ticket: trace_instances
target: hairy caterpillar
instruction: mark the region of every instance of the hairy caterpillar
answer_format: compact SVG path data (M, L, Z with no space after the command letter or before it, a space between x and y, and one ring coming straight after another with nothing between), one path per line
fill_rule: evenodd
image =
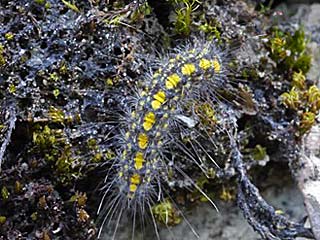
M224 58L223 52L217 49L214 43L198 41L194 44L190 44L182 49L178 49L177 53L163 61L160 68L153 74L146 77L145 87L140 93L136 102L126 117L126 125L121 126L122 137L117 142L118 154L114 161L112 168L116 172L111 181L107 181L104 187L104 195L98 211L104 218L102 225L108 225L113 217L117 215L117 226L125 210L132 210L133 219L135 223L137 208L142 216L145 211L151 211L153 201L162 199L163 191L161 182L167 174L167 165L169 160L163 153L162 149L171 144L175 144L170 137L172 129L179 119L183 121L182 116L185 106L191 101L203 98L216 99L215 89L224 85L226 74L226 69L223 62ZM198 190L207 197L199 188ZM116 229L113 238L115 237Z

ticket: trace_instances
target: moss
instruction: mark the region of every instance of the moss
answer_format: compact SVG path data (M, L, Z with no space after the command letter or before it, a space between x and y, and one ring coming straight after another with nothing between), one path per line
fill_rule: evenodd
M192 18L192 12L194 12L198 7L200 3L200 1L196 0L176 0L174 1L173 1L175 8L176 16L174 24L174 29L176 34L184 36L189 36L191 31L191 27L193 19Z
M203 24L199 26L199 30L209 35L212 41L212 38L218 40L218 43L221 43L221 32L218 30L221 28L221 24L215 19L212 19L208 20L204 19L203 22L204 22Z
M131 14L130 19L132 23L136 22L142 19L144 19L144 17L150 15L152 11L152 10L148 2L146 2L142 4Z
M5 216L1 216L0 214L0 225L6 224L5 223L7 219Z
M80 209L77 211L78 221L83 223L87 222L90 218L90 216L87 212L87 211L83 209Z
M214 109L212 105L208 103L203 103L203 104L195 106L195 111L196 113L199 117L201 122L206 126L210 126L212 127L216 125L217 121L217 117Z
M152 207L152 212L157 222L158 222L166 226L173 226L179 224L182 220L177 210L169 200L164 200L164 201Z
M257 81L259 78L258 72L257 68L253 67L247 67L242 70L241 75L244 79L255 81Z
M291 92L286 92L281 95L281 99L283 104L287 107L293 109L298 109L298 108L300 105L301 104L299 91L294 87L289 91Z
M65 0L61 0L67 7L73 11L78 12L76 13L80 13L80 11L78 7L76 6L74 2L72 3L69 2Z
M281 101L286 107L296 111L296 113L299 117L299 122L297 123L300 136L309 131L308 130L312 127L315 122L315 116L319 113L320 109L320 90L317 86L313 85L308 87L305 82L305 77L301 70L300 72L294 72L292 78L292 84L293 86L289 92L286 92L281 95Z
M52 92L55 98L59 98L58 97L60 94L60 90L58 89L54 89Z
M236 198L234 189L225 187L223 186L221 190L221 192L219 196L221 200L226 201L231 201L235 199Z
M11 41L14 39L14 34L10 32L6 33L5 36L6 40Z
M15 193L17 193L18 194L22 192L22 185L19 181L15 181L15 185L14 188Z
M4 65L6 62L4 55L4 48L2 44L0 44L0 67Z
M12 94L16 92L16 86L15 85L11 83L11 85L10 83L8 89L9 93L11 93Z
M299 130L301 134L303 134L307 132L307 131L311 129L311 128L314 124L316 119L316 115L312 112L305 112L302 114L302 118L301 121L299 125Z
M10 195L10 194L6 186L3 186L1 189L1 196L4 201L8 200Z
M71 202L75 202L79 205L78 206L82 207L86 205L87 200L87 196L86 193L76 192L70 199L69 201Z
M30 216L33 221L37 221L38 217L38 213L36 212L34 212L30 215L32 216Z
M305 87L305 78L306 80L305 76L301 70L298 72L293 72L292 81L293 82L291 82L293 86L299 89L304 89Z
M295 31L293 35L288 32L283 32L276 28L274 28L271 34L270 42L269 46L271 54L271 58L277 63L277 68L280 70L284 70L288 72L294 71L299 72L301 71L305 75L311 67L311 55L307 51L307 41L304 30L301 28Z
M50 122L51 121L55 123L59 123L63 124L65 120L65 114L63 110L62 109L58 109L53 106L50 106L48 115L49 115Z
M39 130L34 131L33 134L33 140L34 144L40 148L40 149L45 150L57 144L57 137L62 137L62 135L61 134L57 134L58 132L53 130L47 125L43 126L45 127L39 127Z
M111 160L115 158L116 156L115 152L114 152L110 149L106 152L105 157L107 160Z
M262 145L257 144L259 145L256 145L254 149L252 151L252 156L254 160L261 160L265 159L266 155L267 155L266 148L261 146Z
M46 0L34 0L35 3L41 5L45 5L46 4Z
M314 85L310 87L305 94L308 102L310 111L314 112L312 113L317 113L320 109L320 89L315 85Z
M58 81L60 77L59 76L57 72L54 72L49 75L49 80L56 81Z

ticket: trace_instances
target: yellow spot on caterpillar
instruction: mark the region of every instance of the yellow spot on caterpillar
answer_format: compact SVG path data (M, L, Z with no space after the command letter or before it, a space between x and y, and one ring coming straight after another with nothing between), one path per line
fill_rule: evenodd
M166 97L165 92L160 90L161 91L159 91L152 97L156 100L153 100L151 104L153 109L156 110L161 107L161 106L166 99Z
M181 80L179 76L177 76L179 75L175 73L169 76L168 77L165 84L166 84L166 88L168 89L172 89L176 87L177 85Z
M137 185L133 184L130 184L130 188L129 186L130 190L130 192L134 193L137 189ZM134 196L129 195L130 198Z
M123 172L119 172L119 177L122 177L123 176Z
M143 157L143 153L141 152L137 152L135 158L134 157L135 165L135 169L140 170L143 166L144 161L145 161Z
M140 149L145 149L147 147L148 143L149 139L148 141L148 136L144 133L139 133L138 138L138 145Z
M140 184L140 175L136 173L135 174L134 173L130 179L131 184L135 184L136 185Z
M145 115L143 125L144 130L149 131L152 127L155 122L156 118L155 120L155 114L153 112L149 112Z
M185 64L183 65L181 70L182 72L182 74L186 75L190 75L195 72L196 69L194 64L188 63L190 64Z
M211 64L209 60L203 58L203 59L200 60L199 64L200 68L202 68L204 70L208 70L211 66Z
M212 62L213 67L215 72L218 73L221 71L221 66L218 60L216 59L215 58Z

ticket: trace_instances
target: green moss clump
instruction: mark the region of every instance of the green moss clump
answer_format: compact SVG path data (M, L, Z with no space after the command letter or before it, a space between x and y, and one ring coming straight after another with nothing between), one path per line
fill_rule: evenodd
M174 226L178 224L182 221L182 219L179 214L177 210L169 200L164 200L164 201L152 207L152 212L157 222L158 222L166 226Z
M76 13L80 13L80 11L78 7L76 6L74 2L72 3L69 2L65 0L61 0L66 6L67 7L73 11L78 12Z
M174 30L176 34L184 36L189 36L191 32L192 18L192 12L194 12L198 7L201 2L197 0L174 0L172 2L174 6L176 14L176 16L174 24Z
M307 41L304 30L300 28L292 35L289 33L284 33L278 29L274 29L271 34L269 45L270 53L271 53L270 57L277 63L277 68L282 71L286 71L288 72L295 71L297 72L302 71L305 75L309 70L311 66L311 55L307 51Z
M5 36L6 40L10 41L14 39L14 34L10 32L6 33Z
M257 144L253 150L252 151L252 155L253 159L258 161L261 160L262 160L266 158L267 154L266 148L261 146L262 145Z
M133 12L130 17L131 22L133 23L138 21L142 19L146 16L151 14L152 10L149 4L147 3L149 2L146 2L142 4L134 11Z
M47 0L34 0L35 3L41 5L45 5L46 1Z
M0 216L0 225L3 225L6 221L8 219L4 216Z
M216 19L212 19L208 20L207 19L203 19L204 23L203 24L199 26L199 30L209 35L212 40L212 38L218 40L218 43L221 43L221 33L219 29L221 29L221 25ZM204 18L203 16L202 18Z
M297 124L298 126L299 134L302 135L308 131L312 127L316 120L315 116L319 113L320 109L320 89L314 85L307 87L305 81L305 76L300 72L294 72L292 78L292 84L293 86L289 92L286 92L281 95L281 100L284 105L288 108L296 111L298 115L300 120Z
M1 196L4 201L8 200L10 195L10 194L6 186L3 186L1 189Z
M6 62L4 55L4 48L2 44L0 44L0 67L4 65Z

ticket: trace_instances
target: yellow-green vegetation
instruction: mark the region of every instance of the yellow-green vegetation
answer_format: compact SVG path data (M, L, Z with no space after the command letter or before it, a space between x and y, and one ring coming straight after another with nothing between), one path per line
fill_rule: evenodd
M133 23L138 21L144 19L144 17L151 14L152 10L148 2L146 2L142 4L134 11L133 12L130 17L131 22Z
M79 8L75 5L74 0L72 3L65 0L61 0L68 8L74 11L79 13L80 12Z
M15 181L14 190L14 192L18 194L22 192L22 185L19 181Z
M204 103L200 105L195 107L195 110L200 119L201 123L205 125L205 126L209 126L213 127L217 122L217 118L215 112L215 111L212 106L208 103Z
M40 5L44 5L46 2L46 0L34 0L35 3Z
M4 55L4 48L2 44L0 44L0 67L6 63Z
M209 20L206 19L204 13L201 17L201 21L202 19L204 23L203 24L199 26L199 30L209 35L209 40L215 39L218 40L218 43L221 43L221 34L219 30L220 28L221 30L221 23L220 23L215 19L213 18Z
M10 32L6 33L5 36L6 40L10 41L14 39L14 34Z
M252 156L254 160L261 160L265 159L266 155L267 155L266 148L261 146L261 145L257 144L255 147L255 148L252 149Z
M10 194L6 186L3 186L1 189L1 196L4 201L8 200L8 199L10 195Z
M296 31L293 35L287 32L283 32L276 28L272 30L269 46L271 55L270 56L277 64L277 68L282 71L286 71L289 72L294 71L298 72L307 73L310 68L311 64L311 56L307 50L307 41L304 30L301 28Z
M57 98L60 94L60 90L58 89L54 89L52 92L55 98Z
M230 187L228 187L222 186L222 188L219 196L221 200L226 201L231 201L235 199L236 197L236 193L235 189L234 189Z
M4 224L5 223L7 218L4 216L0 216L0 225Z
M14 93L16 92L16 87L12 82L10 85L9 83L8 89L9 93L13 94Z
M91 138L87 140L87 145L89 150L91 151L92 155L91 162L96 163L100 162L104 159L103 156L102 152L100 151L99 146L96 140L97 139ZM110 150L109 149L105 155L106 159L113 159L115 156L115 154Z
M132 9L130 12L128 7L128 11L122 11L110 14L105 20L105 23L109 25L118 27L120 25L128 27L133 27L130 25L141 21L146 17L146 16L151 14L152 10L151 6L146 2L137 7L137 8ZM123 9L123 4L119 2L119 5L113 5L114 9L120 8L118 9Z
M171 1L174 6L176 14L176 16L174 24L175 29L174 29L176 34L185 36L189 36L190 35L192 22L193 21L192 14L199 6L202 3L198 0L173 0ZM207 26L207 27L209 31L209 26Z
M63 124L63 123L65 120L65 114L63 110L61 109L55 108L54 106L50 106L48 114L49 116L50 121L54 122L55 123L59 123Z
M152 207L152 212L157 222L167 226L173 226L179 224L182 220L182 219L177 210L170 201L166 199L162 202Z
M209 168L207 173L202 175L202 176L197 179L196 184L199 188L200 189L204 190L206 184L210 184L210 179L211 179L215 178L216 174L215 170L213 168ZM202 202L208 202L208 198L201 193L198 189L195 189L192 193L192 201L199 199ZM206 193L209 197L211 199L213 199L215 197L215 193L213 192L210 192Z
M79 207L83 207L85 206L87 201L87 197L86 193L76 192L70 199L69 201L71 202L75 202L77 203Z
M50 164L55 172L56 176L60 178L57 180L63 183L67 183L73 179L81 176L79 169L79 164L74 157L72 146L67 140L63 129L51 129L48 125L42 126L37 124L33 133L33 142L35 146L35 151L41 152L44 156L45 161Z
M295 110L298 115L300 120L298 123L298 127L300 135L305 133L312 127L316 120L316 116L319 112L320 108L320 89L314 85L310 86L306 86L305 77L300 70L300 72L294 72L292 78L292 87L290 91L282 94L281 97L282 102L286 107L290 109Z

